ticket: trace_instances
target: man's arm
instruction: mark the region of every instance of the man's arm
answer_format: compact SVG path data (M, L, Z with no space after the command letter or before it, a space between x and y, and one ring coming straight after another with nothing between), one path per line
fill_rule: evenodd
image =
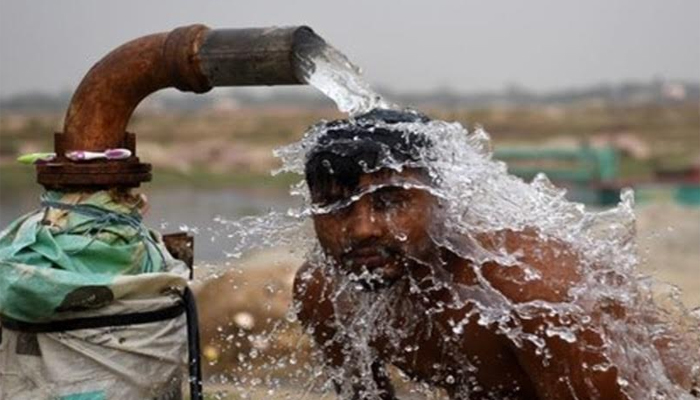
M330 277L324 276L322 268L317 268L305 262L296 275L294 285L294 300L296 304L299 320L306 329L312 328L312 335L315 342L322 350L326 362L333 370L339 372L333 376L335 388L338 394L347 394L349 399L356 400L363 400L369 397L364 394L367 389L363 383L363 379L355 366L345 365L345 353L348 346L338 334L332 299L333 283ZM396 400L393 387L383 362L378 359L371 366L371 374L375 386L381 393L380 400Z
M610 364L603 354L603 340L595 316L588 316L590 321L578 331L569 330L575 319L553 314L544 308L541 313L530 316L515 315L516 321L525 333L535 335L545 341L547 351L542 351L529 341L524 341L521 346L510 345L519 363L537 390L538 396L541 400L578 399L594 399L619 400L628 399L617 382L618 372L614 366L606 369L591 367ZM498 242L485 243L487 247L497 245L505 248L510 254L517 254L521 265L531 269L528 273L539 275L536 279L529 278L522 267L505 267L495 264L485 264L482 268L483 275L493 286L514 303L524 303L538 300L555 303L568 301L568 290L580 280L578 258L569 247L555 240L543 240L534 231L501 233L490 239Z

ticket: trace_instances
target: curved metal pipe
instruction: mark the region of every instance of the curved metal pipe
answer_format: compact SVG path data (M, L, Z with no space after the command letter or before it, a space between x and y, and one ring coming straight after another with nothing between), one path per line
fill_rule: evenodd
M135 137L125 131L128 122L137 105L150 94L164 88L175 87L183 91L204 93L217 86L305 84L298 71L296 51L301 47L315 46L326 43L308 27L237 29L212 30L203 25L193 25L176 29L168 33L158 33L133 40L115 49L93 66L83 79L73 96L65 118L64 131L55 135L56 162L37 166L39 183L50 189L98 188L109 187L133 187L151 179L151 165L140 163L135 153ZM75 150L102 151L111 148L129 148L133 154L129 159L117 161L100 160L84 162L73 162L65 157L66 152Z
M80 84L74 94L65 117L64 134L64 151L78 150L99 151L123 146L126 126L136 106L148 95L161 89L174 86L186 91L205 92L211 88L203 75L198 73L196 54L202 37L208 29L201 25L173 31L171 34L163 33L146 36L127 43L114 50L92 67ZM180 66L195 66L185 70L185 74L179 74Z

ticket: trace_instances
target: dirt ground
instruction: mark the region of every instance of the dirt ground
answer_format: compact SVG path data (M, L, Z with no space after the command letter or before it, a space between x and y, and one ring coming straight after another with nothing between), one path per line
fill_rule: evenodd
M677 286L682 292L680 296L686 306L692 309L700 307L700 207L692 208L662 204L649 204L638 208L638 243L641 260L640 270L651 274L660 280Z

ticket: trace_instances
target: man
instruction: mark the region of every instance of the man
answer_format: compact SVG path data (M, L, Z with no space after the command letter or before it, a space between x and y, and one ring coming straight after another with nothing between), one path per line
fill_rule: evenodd
M557 237L548 237L532 227L460 235L453 232L441 186L450 185L431 165L435 143L419 129L409 129L429 122L420 114L382 110L347 121L327 123L306 157L305 173L313 204L313 223L322 251L300 269L294 285L299 317L323 352L338 392L346 399L395 399L395 393L386 367L391 363L411 379L442 388L454 399L630 399L630 384L606 352L609 343L601 322L610 316L622 318L627 310L615 301L593 307L588 314L571 305L571 289L582 281L582 256ZM671 386L686 394L690 391L690 366L672 359L673 349L668 340L654 340ZM504 257L481 258L477 254L500 254Z

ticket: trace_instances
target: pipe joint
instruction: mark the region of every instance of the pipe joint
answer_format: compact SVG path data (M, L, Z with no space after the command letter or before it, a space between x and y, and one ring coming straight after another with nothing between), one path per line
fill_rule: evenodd
M208 79L201 71L201 58L199 54L200 48L205 36L210 32L209 28L203 25L192 25L174 29L166 38L163 48L165 62L169 70L170 80L175 88L186 92L205 93L213 88Z

